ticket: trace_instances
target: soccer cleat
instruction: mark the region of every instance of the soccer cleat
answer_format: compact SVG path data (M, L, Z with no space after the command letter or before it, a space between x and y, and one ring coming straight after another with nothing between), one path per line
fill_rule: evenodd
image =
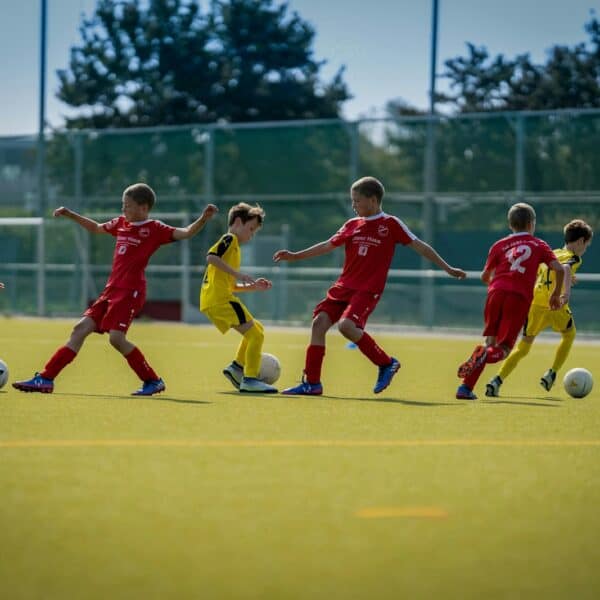
M291 387L283 390L281 393L287 395L322 395L323 391L322 383L309 383L303 375L301 383L296 386Z
M166 389L165 382L160 378L156 380L150 380L144 381L142 387L131 394L135 396L150 396L161 392Z
M468 376L485 362L486 356L486 348L482 345L477 345L468 360L459 366L457 373L458 378L463 378Z
M473 392L467 385L461 384L458 388L456 394L456 399L476 400L477 396Z
M249 393L276 393L278 392L277 388L266 383L257 378L251 377L243 377L239 388L240 392Z
M550 391L554 384L556 379L557 373L552 369L548 369L543 375L540 380L540 384L546 391Z
M237 361L232 361L228 366L224 368L222 372L225 377L230 381L235 388L239 390L241 382L243 378L243 367L236 362Z
M387 365L379 367L379 372L377 380L375 385L373 391L377 394L381 392L387 388L390 384L394 376L398 371L400 367L399 361L395 358L391 356L391 362Z
M499 397L499 389L503 382L499 376L496 376L486 384L486 388L485 395L489 397Z
M29 380L13 382L13 387L21 391L29 392L52 393L54 387L53 380L41 376L40 373L36 373L34 377Z

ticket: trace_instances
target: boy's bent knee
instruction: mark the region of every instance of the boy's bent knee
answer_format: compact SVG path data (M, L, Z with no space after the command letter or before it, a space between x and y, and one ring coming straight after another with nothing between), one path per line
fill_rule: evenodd
M347 318L339 320L338 326L338 330L346 337L353 336L357 334L359 330L358 326L351 320Z

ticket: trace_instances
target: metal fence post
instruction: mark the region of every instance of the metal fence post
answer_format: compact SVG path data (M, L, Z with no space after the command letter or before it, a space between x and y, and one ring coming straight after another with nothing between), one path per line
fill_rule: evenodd
M206 136L204 160L204 200L206 203L214 201L214 141L215 129L208 129L206 132Z
M424 165L424 195L422 215L423 225L423 240L429 244L433 244L435 236L435 200L434 196L436 188L436 168L435 119L434 115L430 115L427 121L427 130ZM434 325L435 313L434 283L433 278L425 276L421 281L421 308L423 324L430 328ZM431 264L423 257L421 263L421 268L427 270L431 269Z
M45 245L45 220L43 217L38 226L37 249L37 310L38 316L44 316L46 312L45 285L46 268Z
M523 115L519 114L517 117L516 128L515 151L515 186L516 198L520 201L522 200L525 186L525 120Z

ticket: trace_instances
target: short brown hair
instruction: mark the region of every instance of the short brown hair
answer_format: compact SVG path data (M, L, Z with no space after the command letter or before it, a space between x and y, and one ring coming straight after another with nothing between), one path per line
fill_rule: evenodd
M351 191L355 191L365 197L370 197L375 196L380 204L386 191L382 183L377 179L371 176L367 176L359 179L352 184Z
M534 208L528 204L524 203L516 203L508 210L508 221L511 229L518 232L525 231L529 225L535 222L536 218L536 214Z
M228 224L230 227L239 216L243 224L253 219L257 219L259 224L262 225L265 217L265 211L257 203L254 207L242 201L231 208L228 214Z
M574 219L565 226L563 230L565 243L573 242L583 238L586 242L591 239L593 235L593 231L591 226L581 219Z
M144 183L137 183L127 187L123 193L123 197L127 197L131 199L139 205L147 205L149 209L152 209L156 201L156 194L150 186Z

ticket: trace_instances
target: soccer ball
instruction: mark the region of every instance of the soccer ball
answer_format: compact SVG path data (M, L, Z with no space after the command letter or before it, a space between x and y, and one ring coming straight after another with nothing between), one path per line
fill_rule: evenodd
M573 368L566 373L563 382L564 388L569 395L575 398L582 398L589 394L593 386L593 378L591 372L583 368Z
M281 372L281 366L278 359L274 355L267 353L262 353L260 370L258 378L268 384L273 384L279 379Z
M9 376L9 371L8 367L4 361L0 359L0 388L5 387L3 386L7 383Z

